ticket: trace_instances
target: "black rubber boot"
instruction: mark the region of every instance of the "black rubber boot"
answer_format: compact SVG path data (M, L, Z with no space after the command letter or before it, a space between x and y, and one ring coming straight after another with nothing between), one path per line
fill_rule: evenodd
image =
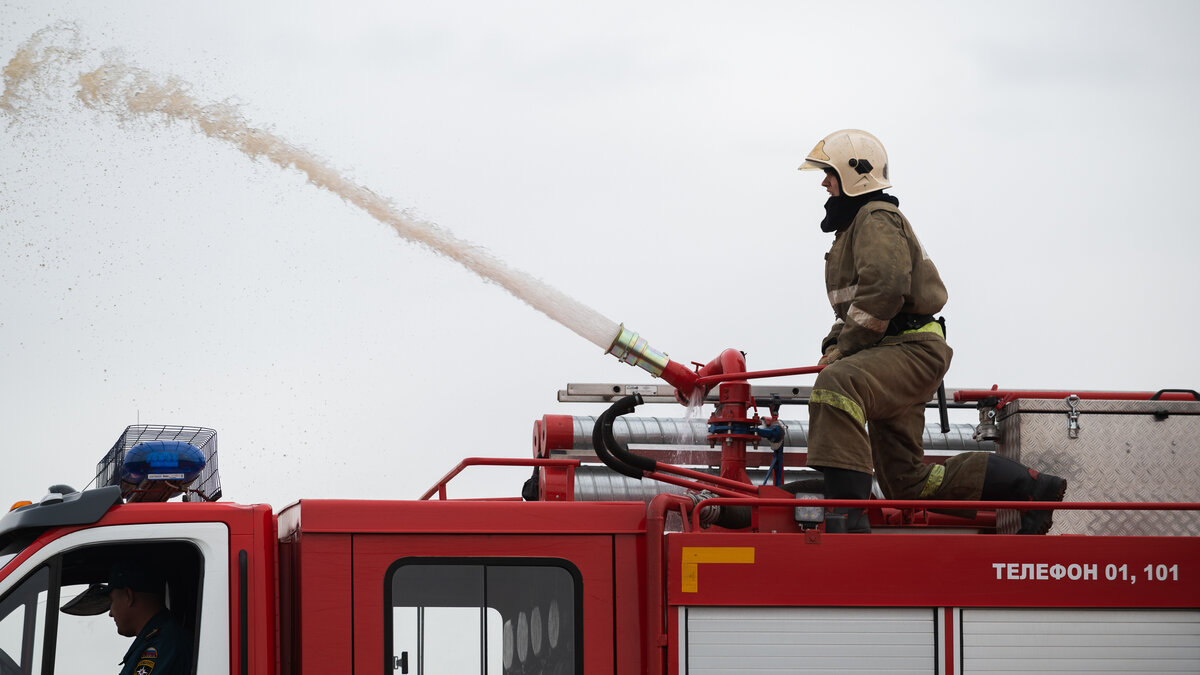
M985 472L982 499L986 501L1062 501L1067 487L1067 480L1048 474L1043 474L1012 460L994 454L989 455ZM1052 526L1052 510L1029 510L1022 512L1019 534L1047 534Z
M871 495L872 478L870 474L845 469L825 467L821 469L824 477L825 499L869 499ZM825 529L826 533L870 533L869 520L864 509L838 507L826 514Z

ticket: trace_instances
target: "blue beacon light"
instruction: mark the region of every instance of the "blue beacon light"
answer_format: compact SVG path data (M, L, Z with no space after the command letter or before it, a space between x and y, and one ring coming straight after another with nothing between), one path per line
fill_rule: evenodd
M157 440L140 443L125 453L121 475L121 480L136 485L145 480L167 480L181 484L187 484L196 479L204 468L206 463L203 452L195 446L183 441Z

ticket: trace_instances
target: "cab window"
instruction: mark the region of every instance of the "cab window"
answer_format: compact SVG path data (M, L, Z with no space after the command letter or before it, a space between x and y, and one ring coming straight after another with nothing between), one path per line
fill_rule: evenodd
M166 579L165 605L175 619L194 636L200 614L199 591L202 586L202 557L194 545L183 542L93 545L71 550L53 558L30 575L0 601L0 675L72 675L120 670L119 663L132 642L132 638L119 636L103 602L96 606L97 598L104 599L106 594L96 594L96 586L107 582L110 570L118 560L136 559L156 566ZM92 612L68 612L80 599L93 606Z
M39 568L0 601L0 675L32 675L42 673L42 653L46 619L44 609L47 604L50 573L48 567L44 566Z
M567 561L511 559L403 559L393 566L388 581L389 610L386 617L388 648L386 671L420 675L449 672L506 675L512 673L582 673L581 636L581 589L578 570Z

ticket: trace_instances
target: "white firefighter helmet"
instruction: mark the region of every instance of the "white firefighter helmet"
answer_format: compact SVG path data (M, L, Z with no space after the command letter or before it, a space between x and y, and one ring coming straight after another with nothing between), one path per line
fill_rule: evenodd
M842 194L852 197L891 187L887 156L882 143L870 133L854 129L835 131L819 142L808 155L800 170L820 170L833 169L837 173Z

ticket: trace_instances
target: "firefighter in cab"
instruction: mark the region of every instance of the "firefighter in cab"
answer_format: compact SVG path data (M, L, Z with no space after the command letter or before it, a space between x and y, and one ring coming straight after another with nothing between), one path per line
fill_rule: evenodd
M183 628L171 614L164 602L166 586L164 577L155 570L152 563L135 560L120 560L112 566L107 584L95 584L61 609L65 612L76 615L96 615L106 612L114 621L120 636L135 638L121 662L119 675L188 675L191 671L192 644L190 632Z
M883 191L891 187L887 154L880 140L865 131L849 129L831 133L815 146L800 169L824 171L823 186L829 195L820 229L835 236L825 266L826 291L837 320L821 344L823 370L816 379L810 400L808 465L823 471L826 499L869 499L873 472L885 497L892 499L934 499L1062 501L1067 481L988 452L965 453L949 458L943 465L923 463L924 406L936 394L954 354L946 341L946 321L938 315L949 297L937 269L900 208L898 198ZM827 520L827 531L866 532L870 529L864 509L841 508ZM1050 530L1052 511L1023 511L1020 534L1044 534Z

